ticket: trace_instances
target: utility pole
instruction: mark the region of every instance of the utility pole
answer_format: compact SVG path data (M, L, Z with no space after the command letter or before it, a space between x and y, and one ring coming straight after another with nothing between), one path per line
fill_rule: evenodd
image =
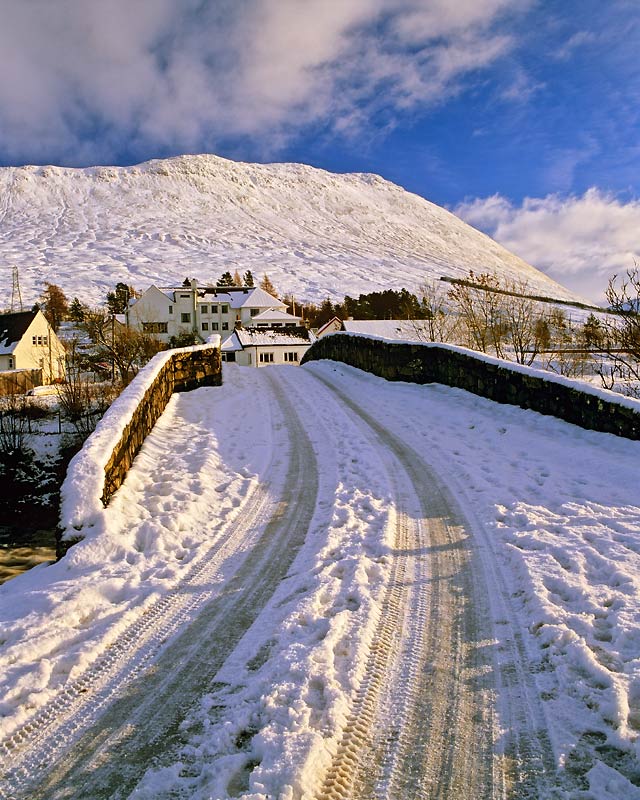
M17 310L22 311L23 307L19 283L19 277L18 266L16 265L12 267L12 286L11 305L10 309L12 313Z

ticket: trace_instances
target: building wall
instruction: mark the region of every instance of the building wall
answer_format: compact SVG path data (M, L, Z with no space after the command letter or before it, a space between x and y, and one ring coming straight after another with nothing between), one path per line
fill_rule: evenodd
M256 346L248 347L241 351L236 351L236 362L242 366L263 367L277 365L285 365L296 366L300 365L305 354L309 348L309 344L302 345L274 345ZM274 356L272 361L267 360L267 354ZM298 357L291 358L291 354Z
M156 287L150 287L135 304L128 309L127 316L130 325L140 328L153 323L166 325L166 330L150 330L149 333L165 343L172 337L187 333L195 333L205 340L212 334L220 334L223 338L232 333L238 323L249 327L255 314L251 314L252 306L234 309L228 301L223 301L221 296L208 295L204 298L198 297L197 287L181 287L173 292L173 299ZM273 307L283 307L276 300ZM259 307L257 312L264 311L265 307Z
M36 316L19 343L15 347L13 355L15 360L14 368L24 370L41 370L43 383L48 384L64 376L64 367L66 353L64 347L42 313L40 312Z

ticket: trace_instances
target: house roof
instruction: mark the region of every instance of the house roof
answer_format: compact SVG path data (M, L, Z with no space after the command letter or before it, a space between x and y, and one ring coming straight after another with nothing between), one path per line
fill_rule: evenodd
M222 342L221 349L224 352L232 352L241 351L243 348L241 344L235 331L231 335Z
M287 312L276 309L270 308L253 317L251 322L266 322L270 321L295 323L300 321L301 317L295 316Z
M297 346L314 343L315 337L307 328L301 327L288 327L286 328L267 329L245 328L237 328L234 333L237 338L238 343L243 347L264 346L275 346L279 345L290 346Z
M334 316L324 324L317 329L316 335L320 336L324 331L331 327L333 327L337 324L337 328L339 331L342 327L342 321L338 316Z
M209 302L228 303L231 308L237 309L249 306L259 308L282 308L286 307L284 303L259 287L215 286L197 286L198 302ZM177 287L161 288L162 292L173 298L175 294L191 291L191 287L181 286Z
M238 309L245 307L250 307L266 309L282 309L287 308L285 304L259 287L196 286L197 297L198 303L228 303L231 308ZM185 286L159 287L152 285L145 291L141 297L134 300L132 306L152 290L162 293L172 302L176 302L176 295L193 291L191 286Z
M343 326L345 331L352 333L359 333L388 339L425 341L428 337L428 322L424 320L343 320Z
M0 314L0 354L11 354L20 341L39 312L37 311L26 311L7 314Z

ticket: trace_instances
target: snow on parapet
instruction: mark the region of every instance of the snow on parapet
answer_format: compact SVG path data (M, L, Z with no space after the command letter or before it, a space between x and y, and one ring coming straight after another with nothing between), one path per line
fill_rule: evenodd
M324 339L335 336L345 336L360 339L367 339L395 345L408 345L452 351L472 358L513 372L535 377L550 383L554 383L600 399L609 403L615 403L621 406L632 410L640 414L640 400L592 385L579 379L563 376L538 368L522 365L515 362L493 356L465 347L438 342L425 342L414 339L398 339L377 335L343 331L335 331L324 335Z
M160 352L144 367L111 405L81 449L70 462L61 490L60 524L63 531L63 540L70 540L80 536L85 537L102 532L105 512L102 500L105 482L105 469L115 449L120 443L125 430L139 406L165 366L177 355L209 349L220 346L220 336L210 336L206 344Z

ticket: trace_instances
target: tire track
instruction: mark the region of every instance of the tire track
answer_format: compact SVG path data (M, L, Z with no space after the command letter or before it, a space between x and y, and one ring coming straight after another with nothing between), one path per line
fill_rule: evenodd
M287 571L304 539L316 505L318 479L314 451L291 403L272 377L266 376L272 392L287 419L291 448L285 473L277 484L286 488L288 496L274 499L269 484L257 491L252 516L231 532L229 541L220 545L217 565L234 550L243 549L247 554L235 573L226 580L218 593L201 607L195 618L184 628L185 615L178 612L170 622L171 631L184 627L153 661L167 634L167 625L155 630L152 643L142 648L137 659L127 658L127 647L119 648L116 656L107 655L100 673L103 679L100 693L94 690L97 679L86 681L86 674L64 690L58 703L43 710L38 720L23 727L4 751L11 756L20 751L4 778L16 791L3 797L54 798L106 798L126 796L149 764L179 745L179 726L187 707L194 704L212 684L217 671L264 606ZM169 597L158 602L156 614L166 621L166 609L182 602L186 593L195 590L193 580L184 583ZM125 638L130 646L151 622L144 619ZM199 583L216 571L206 561L196 573ZM247 537L257 527L263 529L253 544ZM91 698L85 703L81 695L91 690Z
M327 379L314 373L380 441L381 455L393 472L392 460L396 460L396 488L401 510L407 510L412 532L405 534L402 512L398 518L396 559L407 560L401 549L412 540L416 556L412 560L413 580L409 580L406 563L392 577L380 622L382 648L396 648L395 654L384 657L372 648L370 664L373 677L366 680L356 699L333 764L317 797L322 798L456 798L462 800L543 797L549 787L549 776L555 774L554 761L543 721L533 708L530 679L526 680L525 658L512 631L501 644L511 654L507 668L514 672L508 681L498 658L489 609L488 577L471 536L471 527L431 469L412 448L388 430ZM497 723L517 728L507 749L498 744ZM403 614L395 609L398 604L405 609L405 629L394 636L388 629L387 616L396 625ZM411 519L411 497L397 491L404 481L418 503L419 515ZM384 661L390 668L384 692L380 693L379 667ZM497 693L503 699L498 710Z

